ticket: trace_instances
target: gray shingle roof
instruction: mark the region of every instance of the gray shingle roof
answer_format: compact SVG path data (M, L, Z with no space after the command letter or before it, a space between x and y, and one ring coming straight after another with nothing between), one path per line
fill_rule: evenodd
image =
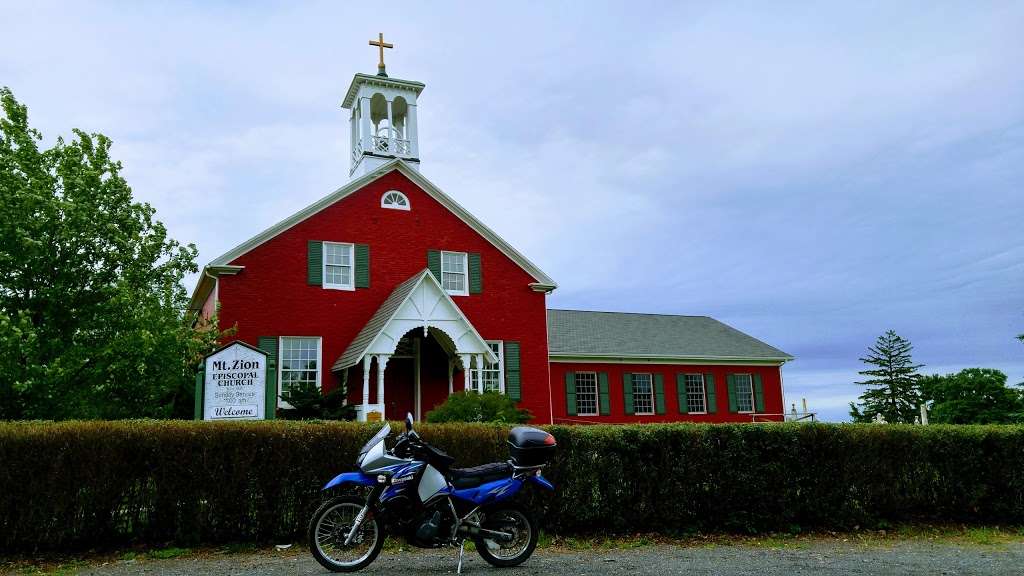
M332 371L342 370L358 363L367 349L392 316L413 290L424 274L428 274L429 270L425 269L397 286L360 331L345 351L332 366Z
M712 318L704 316L683 316L548 309L549 355L707 359L765 360L785 361L793 359L790 355Z

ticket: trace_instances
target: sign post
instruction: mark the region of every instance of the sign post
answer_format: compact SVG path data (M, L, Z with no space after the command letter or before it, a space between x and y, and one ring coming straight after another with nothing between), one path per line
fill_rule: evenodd
M196 395L195 420L261 420L274 418L277 393L273 362L269 362L267 352L240 341L234 341L206 356L196 379Z

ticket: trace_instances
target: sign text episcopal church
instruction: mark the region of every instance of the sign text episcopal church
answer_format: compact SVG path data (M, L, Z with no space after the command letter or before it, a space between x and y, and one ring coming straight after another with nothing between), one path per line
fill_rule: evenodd
M350 129L350 182L208 263L193 292L191 305L198 327L218 309L222 326L237 325L236 339L267 354L263 401L258 391L260 371L225 358L207 366L205 388L208 403L221 393L221 417L243 417L251 412L268 417L283 404L279 391L309 382L325 392L343 384L360 420L382 416L399 419L408 411L419 419L453 393L466 390L502 392L532 412L537 422L653 422L664 421L745 422L783 419L782 366L791 356L707 316L681 316L547 309L546 298L557 286L554 280L421 174L417 110L424 83L388 77L381 60L377 75L356 74L343 100ZM232 386L211 386L211 370Z

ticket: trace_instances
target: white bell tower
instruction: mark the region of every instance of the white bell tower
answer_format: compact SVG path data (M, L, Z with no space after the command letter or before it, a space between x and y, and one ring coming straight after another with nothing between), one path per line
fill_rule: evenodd
M385 48L393 48L392 44L385 43L381 33L377 41L368 43L379 48L380 56L377 75L356 73L341 106L350 111L350 135L351 155L350 176L355 177L369 172L394 158L401 158L417 169L419 165L419 153L416 115L417 97L426 85L419 82L390 78L386 73L383 56Z

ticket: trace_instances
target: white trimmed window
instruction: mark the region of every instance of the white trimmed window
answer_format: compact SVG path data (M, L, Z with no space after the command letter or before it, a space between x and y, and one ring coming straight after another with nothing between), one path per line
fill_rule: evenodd
M278 379L281 392L304 386L312 385L319 389L321 385L321 337L280 337L279 344L279 358ZM279 399L279 405L288 407L287 403Z
M384 208L409 211L411 208L408 198L401 192L392 189L384 194L381 199L381 207Z
M441 263L442 287L451 295L459 295L463 296L468 295L468 266L467 253L463 252L453 252L441 251Z
M734 378L736 397L737 412L754 412L754 399L752 377L750 374L735 374Z
M632 375L633 389L634 411L635 415L652 415L655 413L654 408L654 398L652 380L652 375L648 373L635 373Z
M471 369L471 387L478 392L496 391L504 393L504 368L503 345L502 341L487 341L488 345L498 359L498 364L491 363L485 360L482 370Z
M598 380L596 372L577 372L575 375L575 382L577 415L582 416L598 416Z
M323 242L323 287L331 289L354 290L354 245L347 243Z
M687 410L688 413L706 413L707 410L704 378L703 374L686 374L685 379Z

